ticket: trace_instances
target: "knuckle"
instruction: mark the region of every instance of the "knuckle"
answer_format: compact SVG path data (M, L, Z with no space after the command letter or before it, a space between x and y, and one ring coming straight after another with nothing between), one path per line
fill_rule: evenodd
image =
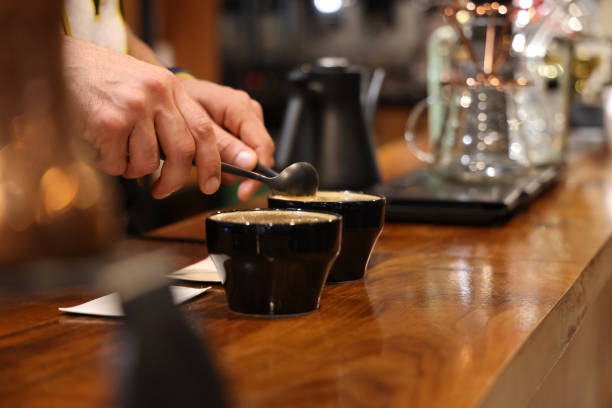
M126 107L132 112L137 114L141 114L146 112L147 104L146 97L142 94L133 94L126 99Z
M199 138L206 138L213 134L213 126L211 122L207 120L202 119L195 122L191 127L192 132Z
M271 139L267 138L263 141L262 145L262 149L266 152L273 153L275 150L275 145L273 141Z
M130 122L126 115L120 114L116 112L111 111L107 111L97 116L95 126L99 128L104 136L105 137L110 139L114 135L118 133L123 133L127 132L130 125Z
M165 94L168 90L172 79L167 76L172 74L168 71L167 75L165 72L159 71L159 75L153 75L148 77L144 80L146 88L148 91L154 94L161 95Z
M255 110L261 113L263 112L263 109L261 104L256 100L252 99L251 102L251 103Z
M257 117L257 119L262 121L263 123L264 114L263 109L260 103L252 99L251 104L251 109Z
M242 90L236 90L235 96L241 103L246 105L250 105L251 101L250 95L246 92Z

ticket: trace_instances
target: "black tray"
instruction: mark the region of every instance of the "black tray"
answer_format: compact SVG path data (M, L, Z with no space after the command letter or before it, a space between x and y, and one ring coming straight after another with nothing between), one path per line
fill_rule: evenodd
M553 166L533 171L530 176L507 183L485 184L465 184L449 181L437 175L429 169L418 169L390 182L375 186L369 191L384 195L387 199L386 220L393 221L472 225L484 225L502 223L506 221L519 209L526 206L558 181L561 170Z

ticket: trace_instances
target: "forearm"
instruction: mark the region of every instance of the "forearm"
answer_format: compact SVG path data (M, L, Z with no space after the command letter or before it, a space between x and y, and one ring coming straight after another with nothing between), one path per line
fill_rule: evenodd
M128 26L127 30L128 48L128 54L140 60L156 65L163 66L150 47L136 36Z

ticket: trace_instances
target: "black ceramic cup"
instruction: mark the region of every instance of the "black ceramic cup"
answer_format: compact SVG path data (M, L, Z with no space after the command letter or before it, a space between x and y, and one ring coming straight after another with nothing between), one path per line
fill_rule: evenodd
M206 218L206 240L208 249L223 284L230 309L241 314L264 316L283 316L304 314L317 310L321 293L332 264L340 251L342 218L338 214L293 210L256 209L219 212Z
M347 191L319 191L316 196L304 197L291 197L279 195L273 195L268 198L268 205L272 208L301 208L305 210L326 211L341 214L343 219L343 233L341 251L332 268L327 280L328 283L335 283L358 280L364 277L370 255L384 225L384 214L386 201L384 197L379 195Z

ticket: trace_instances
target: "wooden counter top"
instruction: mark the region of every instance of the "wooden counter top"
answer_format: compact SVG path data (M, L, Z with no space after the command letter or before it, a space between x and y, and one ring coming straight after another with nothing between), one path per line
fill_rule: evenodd
M612 332L605 323L612 305L612 241L612 160L599 152L573 157L561 184L503 226L489 228L400 224L387 224L376 247L365 281L325 287L319 311L305 317L270 320L241 317L229 312L220 286L182 307L193 325L207 333L237 407L326 407L330 406L431 407L607 406L612 399ZM117 362L119 320L70 316L59 313L56 308L86 301L96 294L92 290L64 291L34 298L18 297L0 303L0 406L105 406L113 402L113 362ZM141 251L172 250L179 267L205 257L203 217L199 216L155 232L156 237L187 238L184 242L141 240L132 244Z

